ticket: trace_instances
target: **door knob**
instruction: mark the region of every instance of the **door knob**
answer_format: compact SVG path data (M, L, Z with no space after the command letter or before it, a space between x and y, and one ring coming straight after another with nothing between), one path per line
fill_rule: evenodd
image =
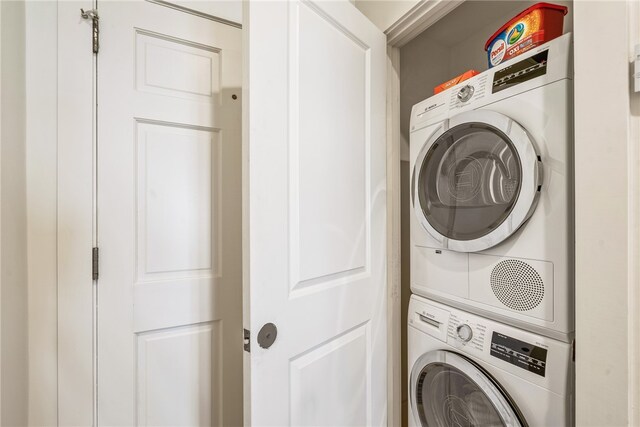
M277 336L277 328L275 324L271 323L267 323L259 331L257 339L258 343L262 348L267 349L273 344Z

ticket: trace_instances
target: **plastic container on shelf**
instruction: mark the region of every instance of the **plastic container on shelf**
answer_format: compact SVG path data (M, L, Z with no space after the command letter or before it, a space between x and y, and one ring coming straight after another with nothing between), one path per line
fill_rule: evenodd
M434 94L437 94L470 78L480 73L475 70L468 70L462 74L439 85L434 88Z
M548 3L537 3L517 15L503 26L486 42L485 46L488 56L489 68L496 66L539 45L547 42L563 34L564 17L568 11L567 7Z

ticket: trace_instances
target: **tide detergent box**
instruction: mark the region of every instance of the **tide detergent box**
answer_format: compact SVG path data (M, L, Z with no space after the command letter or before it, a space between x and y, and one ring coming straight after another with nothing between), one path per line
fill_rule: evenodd
M493 67L535 47L562 35L564 16L568 11L567 7L548 3L537 3L517 15L497 31L485 44L485 51L487 51L489 68Z

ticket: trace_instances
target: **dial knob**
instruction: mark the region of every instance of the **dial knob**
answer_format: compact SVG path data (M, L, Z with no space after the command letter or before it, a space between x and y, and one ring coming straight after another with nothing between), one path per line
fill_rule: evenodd
M469 100L472 96L475 90L473 86L469 85L465 85L467 86L462 87L457 94L457 98L462 102L465 102Z
M457 327L457 334L459 339L464 342L468 342L472 339L473 335L473 331L471 327L468 324L464 324Z

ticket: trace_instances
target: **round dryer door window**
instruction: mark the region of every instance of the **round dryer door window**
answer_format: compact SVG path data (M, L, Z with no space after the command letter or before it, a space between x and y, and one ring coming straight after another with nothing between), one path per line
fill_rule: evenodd
M463 113L442 123L426 143L417 159L413 179L414 206L419 220L429 233L447 248L464 252L480 251L500 243L516 231L533 213L541 188L541 163L533 142L525 130L509 117L493 111L482 110Z
M416 422L425 427L462 427L507 426L511 427L526 426L521 414L506 392L480 367L469 359L452 352L440 350L424 354L414 366L411 375L411 396L412 412Z

